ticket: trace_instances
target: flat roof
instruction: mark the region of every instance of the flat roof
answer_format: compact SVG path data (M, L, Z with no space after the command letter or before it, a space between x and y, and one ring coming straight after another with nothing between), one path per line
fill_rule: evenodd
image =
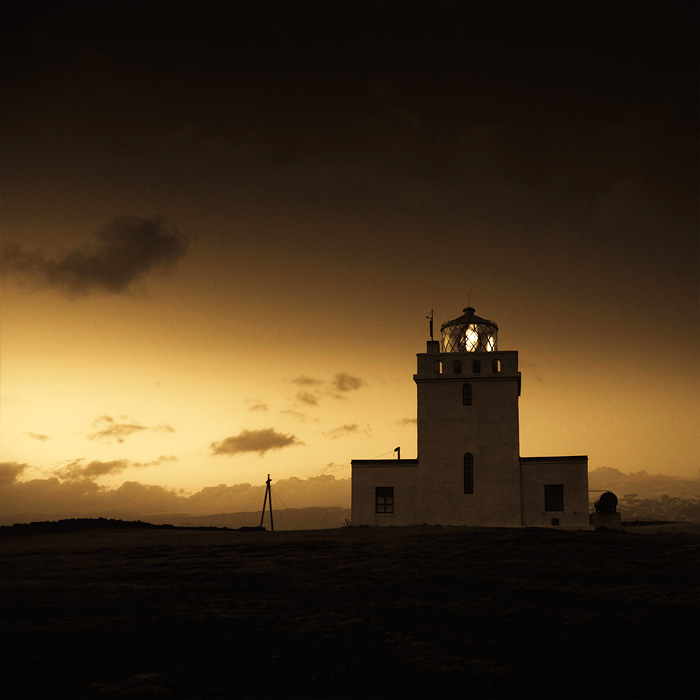
M418 466L418 459L383 459L365 460L359 459L361 460L351 460L351 466L385 466L389 467Z
M537 457L520 457L520 462L552 462L575 461L587 460L589 456L585 455L580 455L576 456L559 456Z

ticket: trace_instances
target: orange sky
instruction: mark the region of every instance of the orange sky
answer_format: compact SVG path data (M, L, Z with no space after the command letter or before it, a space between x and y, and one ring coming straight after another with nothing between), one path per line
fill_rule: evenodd
M74 5L7 4L12 35L3 39L2 314L0 437L3 463L26 464L17 479L84 479L112 489L129 480L192 492L210 486L325 474L348 478L350 459L384 456L401 444L403 457L415 457L415 353L424 351L430 308L440 323L459 315L470 299L480 315L498 322L500 350L519 350L523 384L520 410L522 455L589 454L589 466L690 476L698 472L698 364L697 47L693 4L646 4L631 18L626 5L522 3L362 6L197 4L170 11L143 4L134 17L119 4L94 5L89 23Z

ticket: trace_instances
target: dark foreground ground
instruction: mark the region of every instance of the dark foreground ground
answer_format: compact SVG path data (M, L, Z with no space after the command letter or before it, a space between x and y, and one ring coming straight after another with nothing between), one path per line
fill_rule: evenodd
M698 685L698 596L700 537L692 531L630 534L458 528L391 528L294 532L106 531L8 537L2 539L2 679L0 688L2 700L77 698L405 698L440 699L651 698L655 700L696 697Z

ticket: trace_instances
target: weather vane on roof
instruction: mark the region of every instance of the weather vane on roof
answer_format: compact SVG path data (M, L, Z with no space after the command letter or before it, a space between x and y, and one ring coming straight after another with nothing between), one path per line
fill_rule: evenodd
M429 320L429 324L430 336L431 341L434 340L433 325L434 311L435 310L431 309L431 314L428 316L426 316L426 319Z

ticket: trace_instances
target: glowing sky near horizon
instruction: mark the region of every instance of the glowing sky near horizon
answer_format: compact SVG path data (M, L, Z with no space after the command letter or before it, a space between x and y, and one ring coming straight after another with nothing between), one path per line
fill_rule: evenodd
M431 307L438 324L461 315L469 297L478 314L499 324L499 350L519 350L523 384L520 408L522 456L588 454L590 466L690 476L699 470L698 151L697 7L692 3L331 3L39 4L3 3L2 209L3 249L0 436L3 462L26 464L21 479L82 476L113 488L128 480L194 492L207 486L330 473L346 479L351 459L389 456L398 444L405 458L415 457L415 353L424 351Z

